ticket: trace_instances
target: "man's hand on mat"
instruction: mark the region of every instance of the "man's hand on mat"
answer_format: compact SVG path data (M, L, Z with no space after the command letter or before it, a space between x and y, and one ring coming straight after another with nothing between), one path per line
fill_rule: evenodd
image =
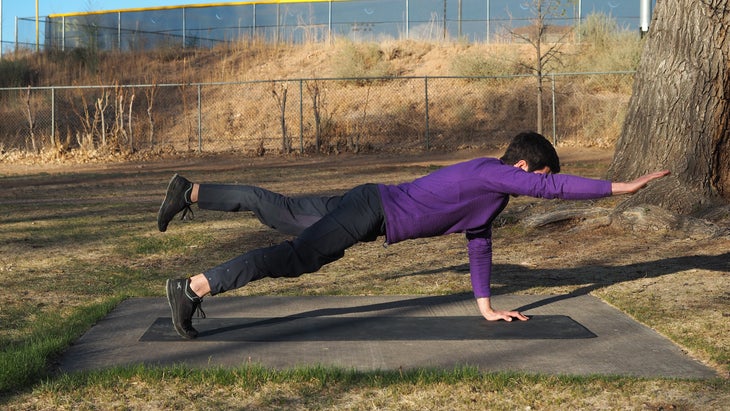
M527 321L529 318L517 311L496 311L492 309L490 299L489 297L482 297L477 299L477 304L482 315L486 320L491 321L497 321L502 320L510 322L515 318L522 321Z

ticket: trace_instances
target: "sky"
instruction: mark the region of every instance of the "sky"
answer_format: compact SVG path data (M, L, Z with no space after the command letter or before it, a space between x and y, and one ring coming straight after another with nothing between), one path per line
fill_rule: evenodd
M226 0L212 0L208 1L204 0L193 1L177 0L63 0L38 0L39 10L39 16L45 16L52 14L61 14L66 13L137 8L177 5L217 3L223 2ZM35 17L35 0L3 0L3 27L7 24L12 25L15 16L22 17Z

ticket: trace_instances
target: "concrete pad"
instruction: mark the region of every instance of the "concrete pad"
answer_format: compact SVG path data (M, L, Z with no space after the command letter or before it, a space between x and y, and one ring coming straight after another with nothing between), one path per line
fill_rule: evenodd
M674 343L592 296L530 296L502 295L493 297L493 305L506 309L519 309L533 318L527 322L486 322L479 316L475 301L469 293L449 296L285 297L275 296L206 298L203 303L208 319L194 319L194 325L202 334L197 340L178 339L169 321L170 311L164 298L133 298L123 302L70 347L60 360L60 370L69 372L135 364L237 367L252 363L274 368L320 365L365 370L424 368L453 369L460 366L474 366L484 371L517 371L545 374L589 375L594 374L651 377L709 378L718 376L714 370L689 357Z

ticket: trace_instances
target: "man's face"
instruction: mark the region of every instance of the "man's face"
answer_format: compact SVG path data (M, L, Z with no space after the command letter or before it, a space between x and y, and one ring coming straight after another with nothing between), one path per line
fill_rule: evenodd
M534 170L533 173L538 174L549 174L551 171L549 167L547 166L546 166L542 169L538 170Z
M520 160L519 162L514 165L514 166L522 169L523 171L528 172L529 168L527 162L523 161L525 160ZM549 174L551 171L549 166L545 166L545 167L539 170L533 170L532 173L539 174ZM519 196L513 194L514 195L510 195L515 198Z
M526 161L522 160L521 160L515 164L515 166L527 172L529 171L529 167ZM545 166L544 168L537 170L533 170L532 172L536 174L549 174L551 171L549 166Z

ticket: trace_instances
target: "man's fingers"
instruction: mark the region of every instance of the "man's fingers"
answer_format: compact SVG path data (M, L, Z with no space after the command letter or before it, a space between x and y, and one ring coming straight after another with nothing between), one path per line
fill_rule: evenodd
M505 321L511 322L514 318L518 319L521 321L527 321L529 318L517 311L506 312L502 317Z
M652 173L648 174L643 177L647 180L646 183L650 181L663 177L671 173L670 172L669 170L661 170L663 171L659 171Z
M514 317L522 321L526 321L529 320L529 317L526 316L519 312L515 312L517 311L513 312L515 314Z
M505 321L510 322L515 318L521 321L526 321L530 318L526 316L517 311L499 311L497 312L493 312L492 315L485 315L485 318L489 321L497 321L501 320Z

